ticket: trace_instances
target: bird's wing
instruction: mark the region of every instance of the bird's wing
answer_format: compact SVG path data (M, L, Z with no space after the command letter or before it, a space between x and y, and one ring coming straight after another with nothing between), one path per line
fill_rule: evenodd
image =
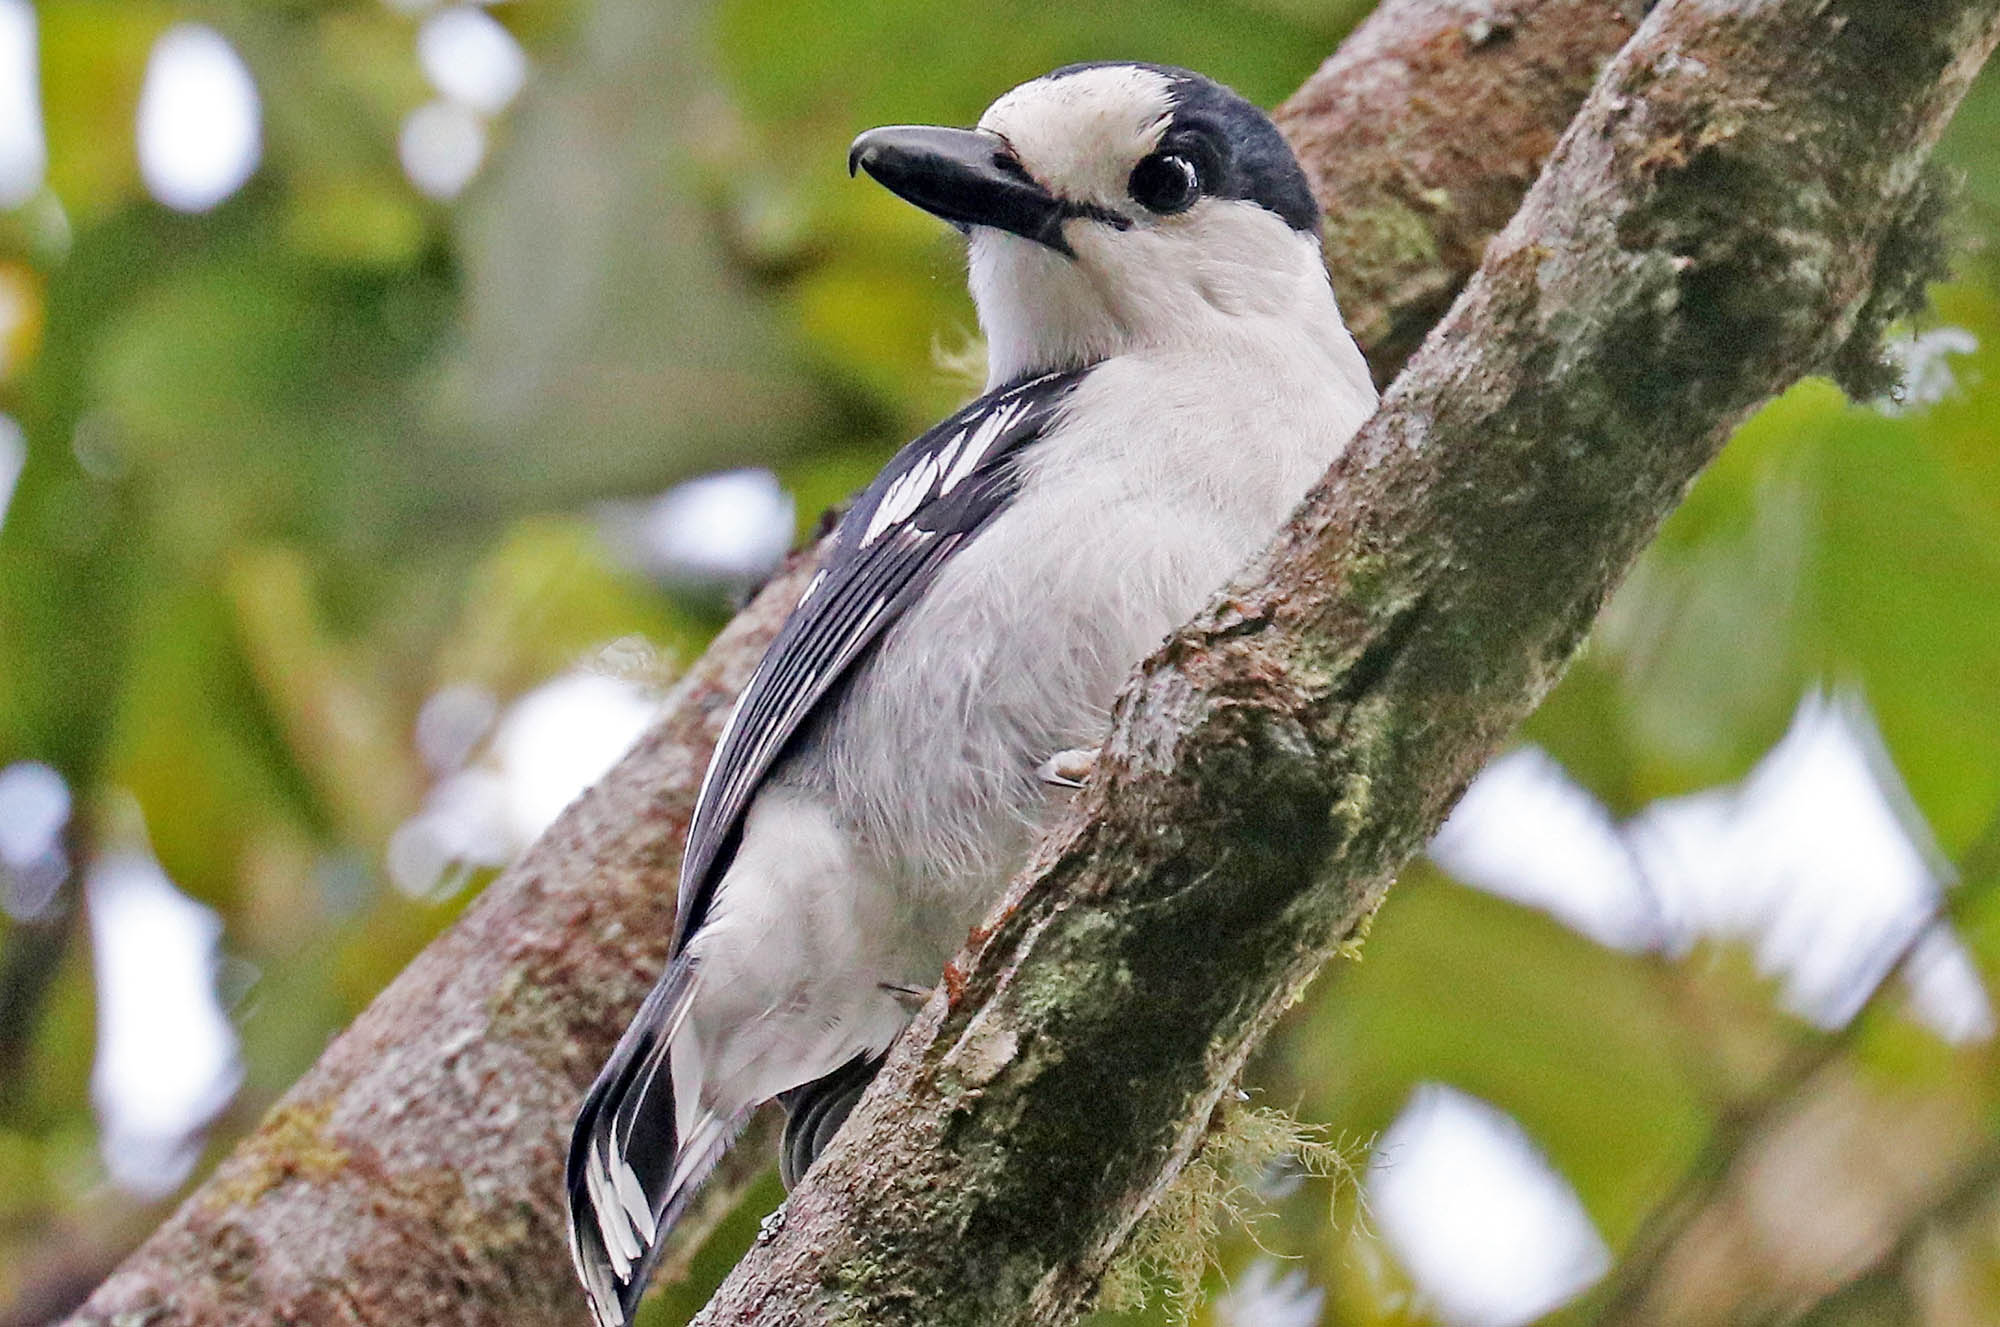
M682 871L674 959L586 1095L574 1129L566 1174L572 1253L601 1327L628 1325L668 1230L748 1116L699 1116L688 1138L678 1138L669 1060L675 1032L690 1007L698 979L683 952L687 938L701 925L736 843L742 818L761 781L834 686L932 579L949 557L1003 508L1017 487L1020 451L1043 434L1085 369L1031 379L984 396L902 450L865 491L835 530L825 561L760 663L726 726L697 800Z
M1015 464L1022 449L1041 435L1087 369L1047 374L987 394L905 447L873 481L836 527L830 551L745 689L720 739L697 800L681 874L675 950L700 926L734 849L743 816L761 781L824 697L932 580L945 562L1007 503L1017 485Z

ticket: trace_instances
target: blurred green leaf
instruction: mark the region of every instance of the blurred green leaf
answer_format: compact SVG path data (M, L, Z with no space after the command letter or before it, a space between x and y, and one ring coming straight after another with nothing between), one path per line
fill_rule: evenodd
M546 66L513 119L510 141L458 213L458 241L464 264L463 332L438 384L428 419L442 441L429 458L461 501L490 504L550 503L667 483L717 466L782 457L805 445L824 397L793 356L777 310L729 261L712 218L698 202L694 144L726 118L720 90L695 34L706 20L702 4L609 0L591 7L572 48Z
M154 587L138 612L131 647L131 668L124 686L105 773L109 783L136 796L145 815L147 837L166 870L182 889L228 916L235 905L243 855L268 823L310 823L318 813L285 743L271 725L237 653L231 606L217 589L184 582Z
M1527 732L1575 769L1588 770L1609 750L1622 750L1620 787L1598 774L1592 784L1627 812L1649 799L1739 778L1783 731L1801 695L1819 683L1858 684L1879 721L1901 775L1949 851L1964 846L2000 799L2000 725L1965 720L2000 710L2000 453L1992 444L1992 420L2000 417L2000 301L1984 286L1955 285L1937 291L1937 319L1977 337L1978 351L1948 360L1958 386L1944 400L1891 416L1873 405L1848 403L1825 381L1807 381L1751 419L1695 487L1608 609L1586 659L1529 724Z
M407 729L393 693L365 662L330 637L316 603L310 568L296 548L268 545L243 548L231 556L224 581L239 646L263 700L297 765L314 788L343 840L374 849L385 843L396 825L416 808L423 783L422 769L405 736Z
M632 576L609 565L601 542L588 524L577 520L538 519L522 522L508 531L470 579L455 627L435 650L435 685L472 683L507 697L587 660L593 649L627 637L640 637L675 663L686 664L707 642L710 626L679 609Z
M1608 951L1536 912L1444 882L1426 867L1408 872L1376 919L1361 962L1339 964L1263 1063L1273 1074L1267 1088L1281 1102L1296 1095L1304 1118L1328 1124L1342 1135L1369 1137L1388 1127L1416 1084L1434 1079L1459 1087L1514 1115L1577 1190L1607 1238L1615 1244L1633 1230L1665 1180L1675 1175L1707 1135L1708 1106L1687 1068L1701 1051L1700 1028L1687 1026L1672 983L1662 981L1653 961Z
M37 0L35 13L40 33L40 72L51 185L78 224L87 222L142 194L137 168L135 126L139 95L153 41L179 16L179 7L161 0L122 0L114 5L97 0Z

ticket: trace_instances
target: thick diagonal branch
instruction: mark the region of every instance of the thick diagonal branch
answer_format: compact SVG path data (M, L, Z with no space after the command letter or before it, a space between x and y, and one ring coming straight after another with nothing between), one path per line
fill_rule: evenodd
M566 1264L559 1181L565 1131L582 1090L664 962L677 864L696 785L722 717L800 584L795 570L736 620L671 695L661 724L370 1006L210 1180L94 1296L73 1322L179 1324L352 1323L532 1327L578 1322L582 1305ZM1328 209L1330 256L1379 376L1385 379L1470 273L1485 239L1513 210L1598 70L1630 33L1634 0L1389 0L1280 113ZM746 1141L717 1192L767 1164L768 1149Z
M1666 0L1607 71L1515 219L1354 444L1265 558L1150 660L1123 699L1111 744L1067 825L1013 892L1010 906L894 1051L880 1079L788 1206L783 1231L748 1255L699 1321L785 1325L1066 1323L1087 1303L1114 1252L1163 1185L1199 1148L1214 1108L1254 1045L1432 832L1470 775L1561 674L1608 594L1694 477L1751 409L1807 372L1859 370L1885 319L1910 309L1938 247L1925 157L2000 30L2000 0Z

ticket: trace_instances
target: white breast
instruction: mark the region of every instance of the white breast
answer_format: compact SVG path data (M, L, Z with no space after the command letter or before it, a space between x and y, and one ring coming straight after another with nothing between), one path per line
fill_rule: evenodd
M851 829L860 852L901 896L902 935L889 943L926 985L993 901L1057 796L1035 779L1034 768L1056 751L1099 744L1116 691L1140 661L1266 543L1374 406L1373 392L1333 373L1311 346L1247 346L1259 361L1230 363L1185 352L1122 356L1100 365L1077 388L1060 423L1026 455L1019 495L942 573L855 676L828 727L775 778L824 799Z

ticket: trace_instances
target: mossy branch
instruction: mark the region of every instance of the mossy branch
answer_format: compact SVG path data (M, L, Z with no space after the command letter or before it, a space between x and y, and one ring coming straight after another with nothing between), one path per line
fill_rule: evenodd
M1936 269L1924 166L1953 109L2000 34L2000 0L1666 0L1605 72L1526 201L1362 433L1261 560L1155 654L1123 696L1106 753L1070 816L902 1041L845 1128L788 1203L782 1230L748 1255L697 1322L769 1326L1069 1323L1094 1299L1121 1243L1203 1144L1211 1117L1252 1048L1433 831L1476 768L1559 678L1607 596L1696 475L1750 410L1803 375L1851 365L1854 349Z

